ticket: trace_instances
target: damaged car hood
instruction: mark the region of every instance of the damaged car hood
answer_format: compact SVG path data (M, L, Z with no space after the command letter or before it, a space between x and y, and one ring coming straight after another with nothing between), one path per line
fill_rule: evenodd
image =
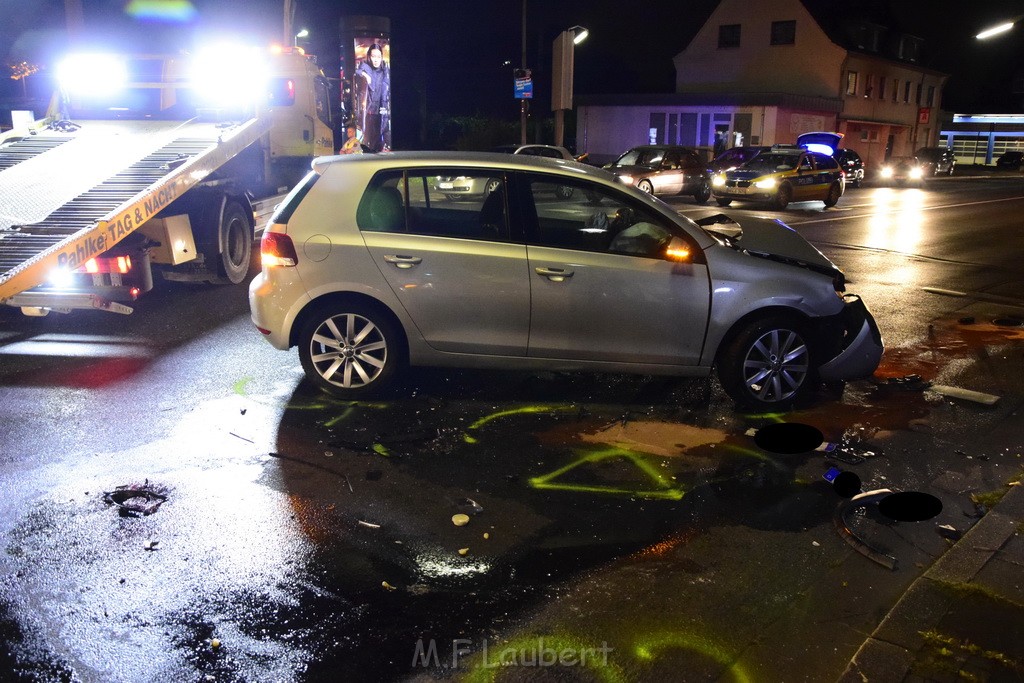
M698 221L709 233L727 236L731 246L757 255L775 259L806 267L816 271L831 274L841 274L839 268L792 228L779 221L765 218L744 218L740 224L722 215Z

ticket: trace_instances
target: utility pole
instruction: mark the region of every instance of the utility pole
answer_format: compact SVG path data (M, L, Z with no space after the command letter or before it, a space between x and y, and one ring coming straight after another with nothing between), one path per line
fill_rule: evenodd
M526 69L526 58L527 54L526 35L527 0L522 0L522 15L521 38L521 68L525 74ZM520 144L525 145L527 142L527 120L528 100L524 98L520 98L520 123L521 139Z
M84 26L84 17L81 0L65 0L65 18L67 31L72 44L80 37L83 32Z

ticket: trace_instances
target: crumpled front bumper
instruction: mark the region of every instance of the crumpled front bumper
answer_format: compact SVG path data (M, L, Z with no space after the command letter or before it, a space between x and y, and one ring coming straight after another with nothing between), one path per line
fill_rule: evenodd
M844 298L844 310L836 316L831 316L821 321L820 332L828 360L818 367L819 378L824 381L840 381L862 379L871 376L879 364L884 348L880 332L875 321L858 295L847 294Z

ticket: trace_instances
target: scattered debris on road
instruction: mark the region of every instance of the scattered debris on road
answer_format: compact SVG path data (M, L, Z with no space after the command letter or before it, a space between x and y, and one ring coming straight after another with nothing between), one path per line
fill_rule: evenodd
M145 516L155 513L161 504L167 500L166 491L149 483L147 479L142 485L134 484L118 486L114 491L104 493L103 498L106 503L118 506L120 516Z

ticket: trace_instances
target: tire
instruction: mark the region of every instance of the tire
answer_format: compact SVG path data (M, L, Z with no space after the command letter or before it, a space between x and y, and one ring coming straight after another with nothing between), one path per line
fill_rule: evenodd
M716 198L716 202L719 206L723 207L727 207L732 204L732 199L722 198Z
M345 399L358 399L379 395L392 387L405 364L404 337L390 318L371 307L355 303L349 304L339 303L317 309L302 327L298 341L300 360L307 377L326 392Z
M637 187L640 191L653 195L654 189L652 183L648 180L645 179L638 182Z
M704 204L711 198L711 190L710 183L706 180L701 180L700 185L693 196L696 203L700 204Z
M946 175L951 177L952 175L953 177L955 165L951 164Z
M842 194L842 189L837 181L830 186L828 194L824 200L824 204L826 208L834 207L838 202Z
M568 199L572 197L574 193L574 188L567 186L561 185L556 187L556 197L563 199Z
M792 187L788 184L781 184L773 201L773 205L780 210L784 210L792 200Z
M816 384L813 360L813 354L805 327L791 318L774 316L753 322L743 329L721 352L717 364L718 375L725 390L738 404L763 412L786 409L809 394Z
M249 273L252 258L253 232L247 216L238 202L228 201L224 206L217 228L217 241L211 244L204 253L210 272L209 282L216 284L241 284Z
M486 183L484 194L485 196L489 195L501 187L501 181L498 179L491 179Z

